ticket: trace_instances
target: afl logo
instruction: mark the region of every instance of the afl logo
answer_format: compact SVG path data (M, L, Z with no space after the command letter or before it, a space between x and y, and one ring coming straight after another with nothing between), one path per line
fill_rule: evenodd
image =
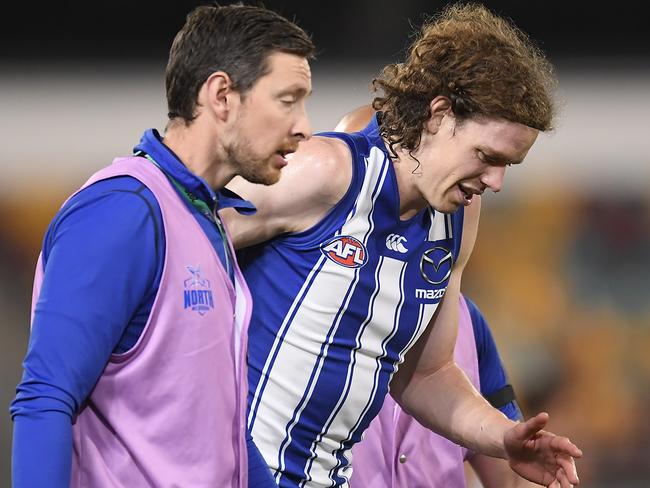
M350 268L358 268L363 266L367 260L367 254L365 246L357 239L351 236L338 236L327 241L321 245L321 250L326 257L339 265Z

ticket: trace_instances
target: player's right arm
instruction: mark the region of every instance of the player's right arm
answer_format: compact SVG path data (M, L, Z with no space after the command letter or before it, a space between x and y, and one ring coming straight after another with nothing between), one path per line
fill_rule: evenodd
M126 326L140 315L143 298L155 293L159 272L157 260L164 252L164 243L156 237L159 215L152 206L158 204L144 198L142 185L131 178L123 177L97 183L73 197L54 219L45 238L42 251L45 272L40 294L35 304L31 334L22 378L11 406L11 413L14 423L12 466L14 487L69 487L72 453L72 424L118 343L122 344Z
M282 171L281 178L276 184L269 186L253 184L238 176L228 184L228 188L255 205L258 211L253 215L241 215L231 209L226 209L220 212L232 238L234 247L239 249L266 241L280 234L301 232L308 229L317 223L342 199L349 187L352 176L351 154L346 143L338 139L323 137L312 137L309 141L301 142L297 152L290 156L289 163Z
M493 406L501 411L505 416L514 421L522 421L523 417L518 405L512 388L508 383L507 375L499 354L495 341L487 321L479 309L469 298L465 297L471 320L476 346L480 388L481 393L489 402ZM506 460L492 457L477 453L469 452L467 460L481 481L484 488L531 488L538 485L521 477L511 470Z

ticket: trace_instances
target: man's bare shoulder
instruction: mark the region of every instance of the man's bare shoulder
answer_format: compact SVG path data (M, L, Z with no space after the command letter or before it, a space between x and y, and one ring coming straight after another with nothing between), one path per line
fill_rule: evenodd
M347 190L351 180L352 170L352 156L348 144L338 138L315 136L308 141L301 143L299 149L293 156L288 165L283 171L287 177L293 179L293 173L300 174L300 179L313 196L324 200L332 205L337 203L343 196Z
M351 164L351 153L347 143L340 139L333 137L314 136L308 141L301 143L299 149L295 154L293 159L302 164L306 164L310 166L316 171L322 171L327 172L336 171L342 166Z

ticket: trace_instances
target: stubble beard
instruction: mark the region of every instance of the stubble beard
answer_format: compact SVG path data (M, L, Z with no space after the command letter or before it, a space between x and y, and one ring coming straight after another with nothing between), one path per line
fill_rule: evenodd
M252 183L256 184L271 185L279 181L280 171L274 171L269 160L264 160L256 156L253 151L249 140L244 138L239 140L227 147L227 155L228 159L236 170L237 174Z

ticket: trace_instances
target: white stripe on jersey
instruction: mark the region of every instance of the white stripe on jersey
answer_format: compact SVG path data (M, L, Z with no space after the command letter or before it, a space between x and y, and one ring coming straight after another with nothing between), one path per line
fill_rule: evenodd
M445 221L447 232L447 238L449 239L453 238L453 231L452 218L451 214L444 214L445 216Z
M265 374L269 371L270 364L279 346L280 340L285 330L289 324L289 320L292 316L295 309L301 302L310 283L311 283L313 275L317 272L321 264L326 258L322 255L303 284L300 291L288 312L276 336L270 352L267 358L263 369L263 373L258 382L251 405L250 411L248 417L248 428L252 430L254 419L254 414L259 403L261 390L264 383Z
M431 220L431 225L429 229L428 240L432 242L448 238L447 225L446 215L440 212L435 211L429 207L428 210Z
M395 365L395 371L397 370L398 366L404 362L405 354L419 338L426 329L439 304L429 304L425 303L420 305L418 320L418 324L413 335L405 347L399 354L399 360Z
M388 257L381 257L375 276L375 288L366 319L360 327L356 339L357 350L348 367L346 382L347 397L342 395L326 424L327 431L323 430L311 447L312 458L321 459L332 459L345 442L349 441L360 421L366 414L376 393L378 376L381 368L380 358L386 355L385 343L396 334L402 304L404 299L403 285L406 262ZM326 486L333 483L331 466L315 462L308 473L309 479L320 485ZM373 321L374 316L394 316L392 323L386 322L386 327L382 329L379 322ZM380 356L359 354L364 351L381 351ZM344 415L339 414L334 417L342 403ZM379 290L381 290L380 300L376 300ZM322 441L325 432L328 436ZM399 280L394 279L399 276Z
M321 369L324 364L324 360L327 356L330 345L348 306L353 293L352 292L358 282L358 268L355 270L353 283L348 290L348 293L333 325L325 324L324 332L330 329L329 335L329 339L325 337L325 346L323 350L322 358L318 364L315 373L315 379L320 376ZM282 449L280 450L279 463L279 467L280 471L276 474L276 482L279 482L281 472L284 468L284 455L287 448L290 444L292 439L291 431L299 421L302 413L312 395L318 381L312 381L311 385L306 393L305 399L302 404L295 413L295 418L292 423L288 426L287 433Z
M343 267L321 256L293 303L277 334L261 375L251 406L249 422L256 443L270 467L276 469L285 462L278 460L278 446L289 446L291 429L300 418L299 403L308 387L310 378L319 360L323 344L327 344L324 351L327 356L328 336L333 337L337 324L332 327L341 308L347 305L346 300L356 284L358 269ZM391 162L379 148L373 147L367 159L375 164L369 164L363 184L355 204L356 211L343 226L339 234L354 236L365 244L372 227L370 216ZM279 384L270 381L263 387L266 378L273 368L275 378L290 378L290 382ZM317 296L329 295L328 303L338 304L330 309L324 309ZM307 404L312 391L309 391L303 405ZM336 462L330 458L328 462L332 467ZM284 428L290 424L288 433ZM285 338L280 339L286 330Z

